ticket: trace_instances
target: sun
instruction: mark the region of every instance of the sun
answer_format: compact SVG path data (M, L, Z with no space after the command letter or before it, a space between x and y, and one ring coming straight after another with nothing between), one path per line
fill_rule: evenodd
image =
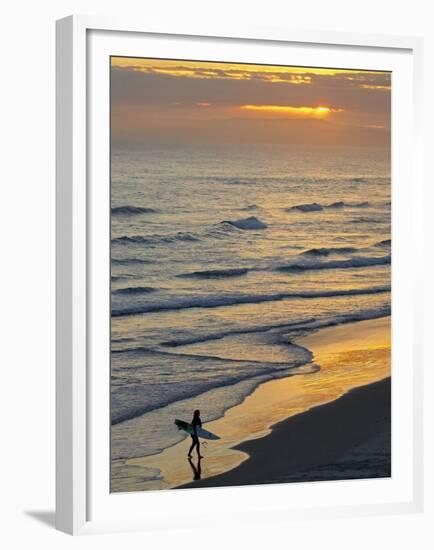
M330 107L320 106L316 108L316 109L318 113L323 113L325 114L330 112Z
M255 111L261 111L273 115L277 115L281 116L284 115L290 118L322 118L332 114L342 112L344 109L328 107L323 105L317 106L302 106L280 105L258 105L246 104L239 107L244 110Z

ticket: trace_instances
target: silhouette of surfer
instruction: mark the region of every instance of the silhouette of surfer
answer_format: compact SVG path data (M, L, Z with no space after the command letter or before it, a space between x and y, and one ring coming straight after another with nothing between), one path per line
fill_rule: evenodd
M193 449L196 447L199 459L203 458L200 453L200 443L199 438L197 434L197 428L202 428L202 423L200 417L200 410L195 410L191 424L194 430L191 435L192 439L192 443L188 453L188 457L191 458Z

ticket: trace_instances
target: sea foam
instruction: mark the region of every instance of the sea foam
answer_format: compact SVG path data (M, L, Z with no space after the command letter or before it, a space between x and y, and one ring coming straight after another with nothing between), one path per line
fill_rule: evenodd
M224 224L229 224L239 229L246 230L254 230L263 229L267 228L267 225L254 216L249 217L233 221L226 221L220 222Z

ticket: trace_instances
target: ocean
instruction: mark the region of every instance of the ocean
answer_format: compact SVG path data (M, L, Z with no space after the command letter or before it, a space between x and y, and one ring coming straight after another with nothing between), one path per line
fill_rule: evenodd
M295 375L308 377L319 369L308 350L291 342L295 336L321 327L390 315L391 212L390 159L385 150L365 147L287 146L277 145L217 147L151 146L144 144L113 143L111 167L111 450L112 462L157 454L186 437L173 425L174 417L189 420L194 409L199 408L204 423L220 417L266 381Z

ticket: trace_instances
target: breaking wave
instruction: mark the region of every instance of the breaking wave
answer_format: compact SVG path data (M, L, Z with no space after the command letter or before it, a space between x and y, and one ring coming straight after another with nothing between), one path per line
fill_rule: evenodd
M325 209L355 208L366 208L370 206L370 203L366 201L357 203L350 203L342 201L339 201L324 205L316 202L297 205L290 207L285 210L288 212L296 211L308 213L309 212L323 211Z
M356 252L359 249L352 247L326 247L322 248L313 248L308 250L301 253L302 255L317 256L327 256L331 254L348 254Z
M178 275L179 277L192 278L199 278L208 279L217 278L232 277L241 276L247 274L249 270L248 268L230 268L226 269L221 269L209 270L197 271L189 273Z
M125 216L138 215L150 213L156 213L157 211L152 208L138 207L134 206L126 205L124 206L112 207L111 212L113 216Z
M391 246L391 239L387 239L380 241L375 244L376 247L385 248L390 248Z
M178 242L196 242L200 240L199 238L195 236L190 233L185 233L179 232L172 235L159 235L143 236L139 235L133 236L125 236L119 237L112 239L112 244L140 244L151 245L168 244Z
M390 286L382 286L369 288L333 290L327 291L306 291L282 293L262 294L243 294L221 295L209 295L201 297L196 297L180 298L165 302L150 302L131 307L126 307L122 309L112 309L112 316L117 317L164 311L171 311L194 308L211 308L231 306L243 304L253 304L295 298L308 299L363 295L390 292Z
M158 291L156 290L158 289L151 287L127 287L123 288L120 288L116 290L113 291L114 294L129 295L147 294Z
M224 224L228 224L242 230L254 230L263 229L267 228L267 225L254 216L249 217L233 221L224 221L220 223Z
M382 256L380 257L356 257L345 260L333 260L326 262L311 262L299 263L295 262L287 265L278 266L276 269L279 271L290 272L295 272L313 270L334 269L358 268L379 265L386 265L391 263L391 256Z

